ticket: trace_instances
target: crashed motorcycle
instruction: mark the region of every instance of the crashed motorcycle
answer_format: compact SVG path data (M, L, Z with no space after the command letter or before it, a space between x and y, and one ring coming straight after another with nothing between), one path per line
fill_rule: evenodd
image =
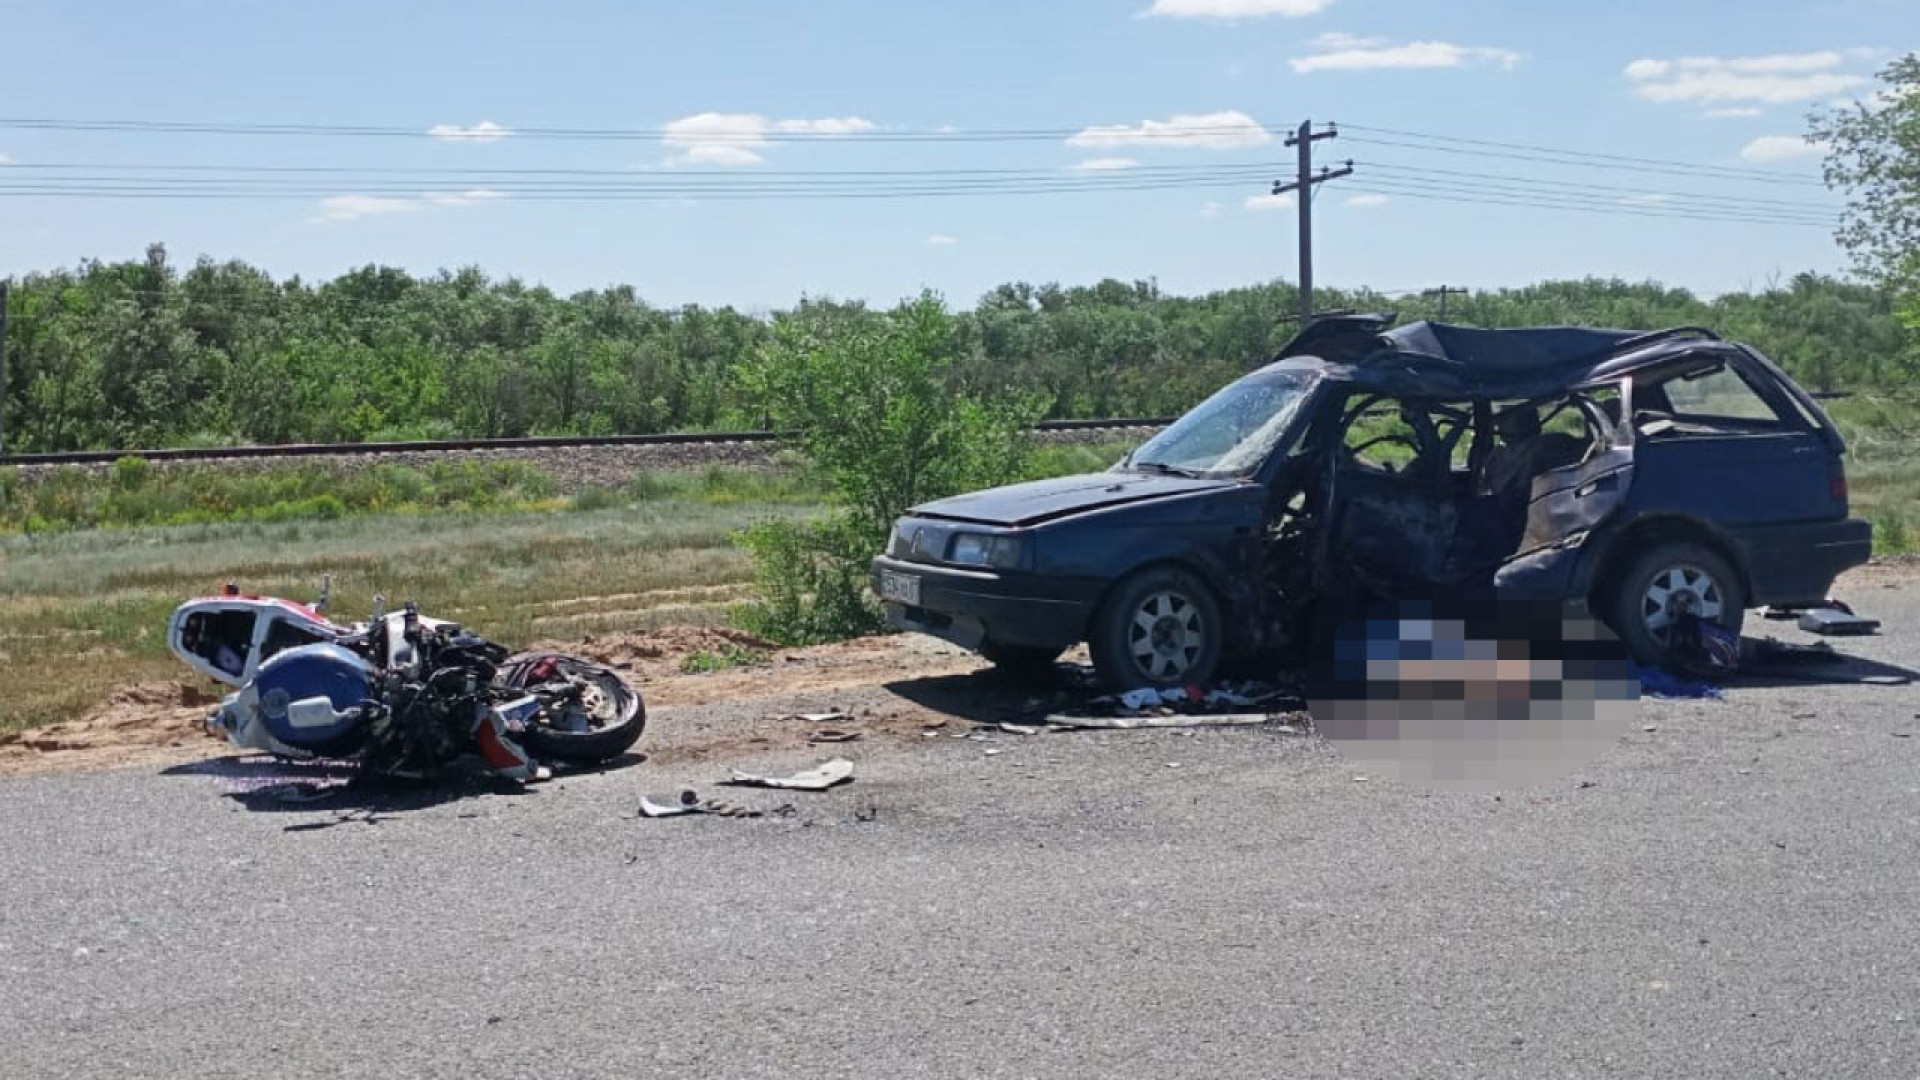
M314 606L240 592L231 585L219 596L189 600L174 611L167 632L170 650L193 670L236 689L207 720L210 729L236 746L290 759L349 761L366 773L425 778L442 773L473 754L495 775L521 780L543 779L554 766L593 766L622 755L639 739L646 721L642 696L617 672L579 657L551 652L514 653L447 620L425 617L411 604L391 613L377 600L375 616L363 623L339 625L326 618L326 591Z

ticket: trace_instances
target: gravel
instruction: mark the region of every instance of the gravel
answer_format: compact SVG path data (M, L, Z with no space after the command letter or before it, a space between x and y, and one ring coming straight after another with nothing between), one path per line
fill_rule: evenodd
M836 754L746 747L724 760L646 764L527 791L251 811L223 795L240 782L198 767L0 781L0 864L11 868L0 942L7 1077L376 1075L422 1077L1037 1077L1041 1076L1910 1077L1920 1074L1920 860L1920 743L1913 686L1733 686L1725 702L1657 701L1609 753L1574 776L1498 795L1441 794L1368 781L1323 744L1262 729L929 737L904 750L852 743L858 779L827 794L731 793L789 816L636 820L637 797L708 787L728 766L788 770ZM1844 596L1887 626L1885 637L1837 641L1842 651L1896 664L1920 654L1920 587L1867 579Z

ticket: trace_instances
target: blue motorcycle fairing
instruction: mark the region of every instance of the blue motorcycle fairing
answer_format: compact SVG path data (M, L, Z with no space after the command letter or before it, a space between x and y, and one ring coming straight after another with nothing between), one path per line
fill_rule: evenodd
M323 756L354 752L363 736L367 718L360 707L374 696L375 668L362 657L339 645L324 643L299 647L274 655L259 667L252 684L261 720L276 741Z

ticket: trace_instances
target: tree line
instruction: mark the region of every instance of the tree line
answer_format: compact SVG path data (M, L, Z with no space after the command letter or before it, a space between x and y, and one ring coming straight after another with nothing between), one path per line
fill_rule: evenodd
M741 378L789 326L882 319L886 313L856 303L807 298L789 310L758 317L729 307L655 307L626 285L562 295L471 268L424 277L373 265L318 283L277 279L245 262L202 260L183 270L156 244L143 257L13 278L6 344L11 373L5 399L7 450L18 452L306 441L622 434L762 427L770 422ZM1296 288L1278 281L1193 296L1167 295L1155 282L1106 280L1087 287L1006 283L953 315L958 359L945 370L956 393L979 398L1014 396L1057 418L1174 414L1265 359L1290 335ZM1803 273L1763 288L1704 299L1686 290L1615 280L1557 281L1450 298L1449 321L1485 326L1572 324L1642 329L1701 324L1760 348L1814 390L1889 387L1912 380L1920 357L1895 308L1896 288ZM1397 310L1407 319L1434 315L1432 299L1324 289L1315 295L1321 309Z

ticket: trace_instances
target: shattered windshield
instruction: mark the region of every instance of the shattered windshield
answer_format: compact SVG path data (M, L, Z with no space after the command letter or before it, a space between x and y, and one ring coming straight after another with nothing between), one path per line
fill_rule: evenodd
M1245 476L1257 469L1277 447L1316 379L1305 372L1283 372L1235 382L1212 396L1135 451L1122 466L1137 471L1212 477Z

